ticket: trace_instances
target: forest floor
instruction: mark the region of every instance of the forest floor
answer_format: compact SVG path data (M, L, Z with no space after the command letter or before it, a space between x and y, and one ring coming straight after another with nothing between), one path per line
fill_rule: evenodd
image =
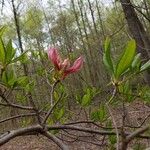
M53 143L51 141L40 135L35 135L37 136L30 136L18 137L10 141L4 145L0 147L0 150L59 150L59 148ZM104 148L100 143L100 139L101 138L97 139L98 137L88 134L83 134L83 132L81 137L80 135L80 140L82 141L78 141L78 139L68 139L65 137L61 135L60 136L61 138L65 140L65 142L69 147L70 150L109 150L109 149L104 143ZM147 106L143 103L139 101L135 101L137 102L134 102L128 106L127 107L128 117L126 121L128 122L128 125L133 126L137 126L141 124L148 115L150 115L150 107ZM133 144L132 142L131 144L129 150L144 150L144 149L149 147L150 149L150 140L134 140ZM121 110L119 106L117 109L116 107L113 113L116 117L117 115L117 122L119 125L121 114ZM84 140L90 141L88 143L84 142ZM72 135L77 133L75 133L75 132L71 132ZM149 119L145 122L150 121L150 119ZM98 143L96 144L95 145L91 143ZM136 149L135 147L136 145ZM139 145L139 149L138 147Z

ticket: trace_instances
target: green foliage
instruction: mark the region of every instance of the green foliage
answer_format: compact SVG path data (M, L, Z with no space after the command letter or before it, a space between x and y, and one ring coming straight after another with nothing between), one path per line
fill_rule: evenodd
M6 44L6 49L7 51L5 55L6 55L5 58L6 63L7 62L8 65L14 57L15 53L15 50L12 45L12 41L10 39L7 45Z
M12 67L8 69L3 71L2 73L2 77L1 80L4 84L6 86L11 88L15 87L16 83L16 78L17 80L16 75L13 68Z
M132 88L129 81L127 80L126 82L122 83L119 87L119 92L124 95L121 95L125 98L126 102L132 102L130 101L134 100L134 96L132 96Z
M4 44L1 38L0 39L0 60L1 64L4 64L5 62L5 49Z
M97 121L102 122L106 120L107 115L107 111L105 105L101 104L98 110L93 111L91 114L91 118L93 121Z
M134 58L134 59L131 65L131 69L136 72L139 72L141 63L141 58L140 60L141 54L139 52Z
M143 65L142 66L140 58L141 54L139 54L135 55L136 51L136 45L135 40L133 40L129 41L121 57L117 62L116 64L111 60L110 49L110 40L108 39L106 39L105 44L105 51L103 56L103 60L104 64L109 71L112 78L112 82L114 85L118 85L123 82L127 80L128 80L129 77L133 76L142 72L150 68L150 60L148 61ZM114 67L115 66L117 67Z
M105 42L104 49L103 60L104 64L110 73L113 74L114 72L114 68L113 63L111 57L110 51L111 47L110 40L108 37Z
M150 90L149 86L138 86L137 89L137 95L138 95L143 99L146 104L150 104Z
M22 19L22 24L26 24L25 25L23 28L23 30L25 34L25 36L29 36L27 37L33 39L36 38L41 39L41 38L43 35L43 30L42 32L43 24L43 14L40 8L39 10L38 8L33 6L34 7L32 7L29 9L27 11L25 15L23 21Z
M2 73L2 78L0 79L1 83L2 83L7 87L12 88L19 87L26 88L26 90L29 89L28 81L28 77L24 76L17 77L15 72L14 67L10 66L8 67L10 68L5 69Z
M87 107L91 105L89 104L91 104L94 97L98 94L99 94L100 91L94 87L88 87L90 88L86 88L84 91L84 95L83 96L79 95L76 95L76 99L79 104L83 107Z
M124 53L119 61L118 61L115 72L115 77L116 79L120 78L120 77L124 72L125 74L125 72L130 66L131 65L134 58L135 54L136 45L134 40L130 40L132 41L129 41L125 49Z
M146 70L150 69L150 60L148 61L143 65L141 66L140 71L141 72L145 71Z
M114 135L109 135L108 139L109 137L109 141L111 144L113 146L116 142L116 136ZM112 148L114 147L111 147L111 149Z
M0 41L0 63L2 67L3 68L7 67L7 65L14 63L18 61L23 62L26 56L27 51L26 51L20 55L16 57L14 56L18 54L17 53L16 49L14 49L12 45L12 41L10 39L9 41L5 46L5 44L1 36Z
M1 38L6 28L5 26L4 26L0 28L0 36Z
M20 102L22 104L27 104L27 98L21 93L16 93L15 97L17 102Z
M64 116L65 112L65 108L63 107L61 108L55 109L54 113L54 117L55 119L54 118L55 121L59 120Z

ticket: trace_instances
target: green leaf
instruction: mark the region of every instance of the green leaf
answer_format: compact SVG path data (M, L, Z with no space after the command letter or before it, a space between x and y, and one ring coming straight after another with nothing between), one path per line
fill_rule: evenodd
M13 63L19 61L23 61L26 56L26 53L29 51L26 51L19 56L15 58L11 61Z
M6 28L4 25L1 29L0 27L0 38L2 36Z
M91 95L90 94L86 94L82 97L82 101L81 105L85 107L90 105L91 101Z
M0 61L4 66L5 60L5 49L4 44L2 39L0 37Z
M22 77L18 77L17 80L16 80L18 85L24 87L28 84L28 77L26 76L20 76Z
M107 114L106 111L106 107L105 109L104 105L101 105L99 109L91 113L91 119L95 121L98 121L103 122L106 118Z
M59 93L56 91L54 91L54 100L58 100L59 98Z
M76 94L75 97L77 103L80 104L82 103L82 96L78 94Z
M5 70L2 75L2 81L6 86L11 88L12 87L13 87L16 81L16 75L13 69L12 68L8 68L10 69Z
M134 58L131 66L133 67L131 68L135 68L137 65L138 64L140 63L141 53L138 53Z
M56 119L57 117L57 120L61 119L64 115L65 114L65 110L66 109L62 108L57 112Z
M7 60L5 60L7 64L9 64L14 56L15 54L15 50L12 46L12 42L10 39L6 47L6 54L5 59Z
M135 55L135 53L136 45L135 40L130 40L132 41L129 41L125 49L124 53L118 63L116 69L115 76L117 79L131 66L133 59Z
M6 85L8 80L7 78L7 74L6 71L3 71L2 75L2 79L1 79L4 84Z
M35 86L35 81L34 80L29 83L24 87L27 92L29 92L33 91L33 90Z
M117 142L116 137L115 135L111 135L108 137L111 144L113 145Z
M114 72L114 69L113 64L110 53L110 47L111 49L110 40L108 37L105 42L104 49L103 62L106 67L111 74L115 73Z
M150 60L148 61L143 65L141 66L140 71L141 72L142 72L150 68Z

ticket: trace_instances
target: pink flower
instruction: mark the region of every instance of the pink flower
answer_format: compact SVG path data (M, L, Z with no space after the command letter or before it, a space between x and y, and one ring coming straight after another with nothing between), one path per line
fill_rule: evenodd
M69 58L62 60L59 54L57 49L55 48L50 48L48 52L48 56L51 61L54 65L56 70L61 72L62 74L62 79L63 79L69 74L74 73L80 70L83 64L83 58L82 56L75 60L75 61L72 66L70 66L70 62Z

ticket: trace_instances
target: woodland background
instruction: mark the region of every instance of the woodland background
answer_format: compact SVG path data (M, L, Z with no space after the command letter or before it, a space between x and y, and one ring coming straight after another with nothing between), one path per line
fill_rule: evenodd
M39 106L46 106L50 98L50 86L46 79L51 77L44 71L47 70L49 71L54 67L47 58L47 51L49 47L57 47L64 58L68 57L72 60L83 54L84 58L84 65L82 69L79 73L68 76L63 82L65 86L60 87L58 91L66 91L66 96L61 105L63 105L60 118L56 115L58 120L67 112L77 112L75 116L76 120L78 120L79 105L81 96L82 96L90 91L93 95L92 100L82 105L87 108L82 113L88 118L91 111L97 108L99 104L104 102L113 89L107 85L110 83L110 77L103 64L103 48L106 37L110 37L112 46L111 51L114 60L117 61L124 48L126 43L132 38L134 38L137 44L137 51L142 54L142 62L147 62L150 58L150 0L111 0L107 1L103 0L25 0L0 0L0 27L5 26L6 27L3 38L6 42L11 39L14 47L17 49L17 56L27 51L27 55L21 60L21 64L16 65L14 69L18 76L27 75L31 81L29 86L27 87L36 103ZM138 75L131 83L132 86L131 91L135 95L140 93L140 98L135 96L130 97L127 103L131 103L135 100L143 100L141 101L149 106L150 95L150 91L149 87L150 83L150 74L148 70L146 73ZM31 123L33 120L24 118L9 121L0 125L0 131L3 132L9 129L14 129L21 125L23 127ZM19 89L15 89L15 94L10 94L9 97L13 102L18 102L24 104L28 104L27 97L25 96L25 92ZM3 119L4 117L17 115L22 112L17 110L0 106L0 118ZM60 121L65 122L68 117L72 118L73 117L67 116ZM56 92L55 97L58 96Z

